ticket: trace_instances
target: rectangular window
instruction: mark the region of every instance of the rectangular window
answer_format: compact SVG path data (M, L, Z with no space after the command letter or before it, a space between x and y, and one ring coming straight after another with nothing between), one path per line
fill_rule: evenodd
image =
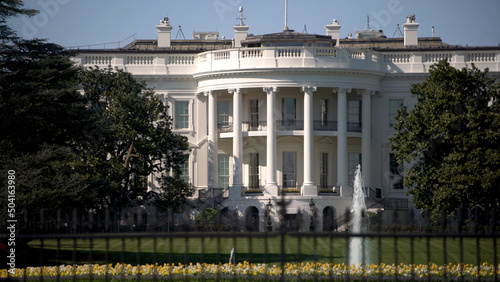
M249 188L251 188L256 189L260 187L259 178L259 154L257 153L250 153L250 170L249 175L250 179L249 180Z
M227 127L229 124L229 102L227 101L222 101L217 103L218 119L218 126L221 127Z
M290 98L284 98L282 101L282 115L283 125L295 125L296 117L296 99Z
M218 184L220 188L228 189L229 185L229 171L230 173L229 164L229 155L225 154L219 154L218 157Z
M403 100L401 99L390 99L389 102L389 126L392 127L397 123L396 116L398 111L403 105Z
M323 153L321 154L320 173L320 187L323 188L327 188L328 186L328 153Z
M320 108L321 106L320 112L321 110L320 115L321 126L327 126L328 112L328 99L320 99Z
M178 129L184 129L189 128L189 102L187 101L176 101L175 104L175 128Z
M348 118L349 128L360 128L361 126L361 119L362 121L361 112L361 101L359 100L350 100L348 106Z
M259 124L259 100L250 100L250 125L251 129L255 130L258 126Z
M283 152L283 188L296 188L296 153L294 152Z
M389 157L389 162L390 180L390 187L393 189L404 189L403 182L402 170L402 166L400 164L397 160L395 154L391 153Z
M184 180L184 182L189 183L189 160L188 156L186 156L186 160L182 163L179 165L180 169L180 178Z
M354 181L355 171L356 173L357 167L358 165L362 165L361 160L363 159L362 158L361 154L357 153L349 153L348 157L349 167L348 166L349 172L349 182L351 186L353 185Z

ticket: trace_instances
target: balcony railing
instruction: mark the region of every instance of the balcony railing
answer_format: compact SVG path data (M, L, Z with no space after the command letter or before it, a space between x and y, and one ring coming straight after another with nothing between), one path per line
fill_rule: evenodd
M242 187L243 196L244 195L258 195L263 193L263 188L259 186L255 186L257 187Z
M242 130L245 131L265 131L267 128L267 122L265 121L253 122L247 121L242 122L243 126Z
M233 132L233 124L231 123L226 123L222 124L218 124L218 132L221 133L229 132Z
M318 192L320 195L335 196L340 196L340 189L336 187L333 185L319 185L318 188Z
M283 131L304 130L304 120L276 120L276 130ZM315 120L313 123L313 129L317 131L338 131L338 122L330 120L325 121ZM267 122L265 121L254 122L244 121L242 124L242 132L259 131L267 131ZM231 122L223 124L218 124L218 133L224 133L233 132L233 124ZM361 124L356 122L347 122L347 132L361 132L362 128Z
M295 195L301 195L301 187L298 185L297 185L289 187L281 186L278 187L282 194Z
M302 120L276 120L276 129L279 131L284 131L299 130L303 130L304 128L304 121Z
M491 49L483 50L449 50L416 52L412 50L407 52L395 51L380 51L360 49L321 47L264 47L260 48L237 48L225 50L203 52L199 54L167 53L156 53L149 55L132 53L125 53L121 51L115 55L110 55L99 50L81 50L81 54L74 58L77 63L86 66L102 65L122 68L135 74L201 74L207 72L240 69L273 68L320 68L353 69L390 73L400 72L409 73L427 73L430 66L445 58L456 68L469 67L472 62L480 69L489 68L490 72L500 71L500 50Z
M362 128L361 123L357 122L348 122L347 125L347 131L352 132L361 132L362 130Z
M316 120L313 122L313 126L314 130L321 131L337 131L338 128L337 121L326 120L322 121L320 120Z

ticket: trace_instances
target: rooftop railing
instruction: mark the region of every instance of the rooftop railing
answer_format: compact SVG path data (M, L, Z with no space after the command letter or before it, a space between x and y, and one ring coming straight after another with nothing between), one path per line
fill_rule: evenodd
M123 68L135 74L178 74L193 75L221 71L245 69L280 68L301 68L342 69L353 69L370 72L389 73L427 73L431 65L446 58L455 68L470 67L473 62L480 69L489 68L490 71L500 71L500 50L493 50L486 48L482 50L450 49L436 50L380 51L368 49L355 49L324 47L262 47L260 48L237 48L205 52L197 54L169 53L139 54L122 50L112 53L100 53L99 49L94 53L85 52L75 58L76 63L86 66L109 66Z

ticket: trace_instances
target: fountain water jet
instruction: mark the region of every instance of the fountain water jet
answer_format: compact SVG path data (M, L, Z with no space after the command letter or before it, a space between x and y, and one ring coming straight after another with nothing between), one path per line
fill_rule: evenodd
M363 220L363 216L366 210L365 194L363 188L363 181L361 173L361 165L358 165L355 175L354 179L353 196L351 209L352 219L353 224L352 227L352 234L358 234L364 231ZM349 264L352 265L354 264L358 266L363 262L363 238L359 237L353 237L350 239L349 250ZM367 262L365 259L365 265Z

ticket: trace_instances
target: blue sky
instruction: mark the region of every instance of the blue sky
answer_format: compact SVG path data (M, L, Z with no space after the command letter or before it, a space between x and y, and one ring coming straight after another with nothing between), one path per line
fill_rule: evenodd
M25 6L42 11L39 15L33 18L21 17L10 20L9 24L24 38L44 38L64 46L74 46L121 41L134 34L136 39L156 39L155 25L167 15L173 27L172 33L174 39L181 25L185 38L190 39L193 31L216 31L227 38L234 38L233 26L237 23L238 7L243 5L245 22L250 28L249 34L261 34L279 32L284 28L284 0L88 0L24 0ZM336 19L341 23L341 39L367 26L367 15L370 15L370 26L375 29L383 29L386 36L392 37L398 24L403 25L408 14L416 14L416 21L420 23L419 36L432 36L432 26L435 26L435 36L441 37L445 43L474 46L498 46L500 42L500 0L315 0L289 0L288 27L302 33L306 24L308 33L325 34L324 26ZM121 43L121 47L131 41L133 37Z

